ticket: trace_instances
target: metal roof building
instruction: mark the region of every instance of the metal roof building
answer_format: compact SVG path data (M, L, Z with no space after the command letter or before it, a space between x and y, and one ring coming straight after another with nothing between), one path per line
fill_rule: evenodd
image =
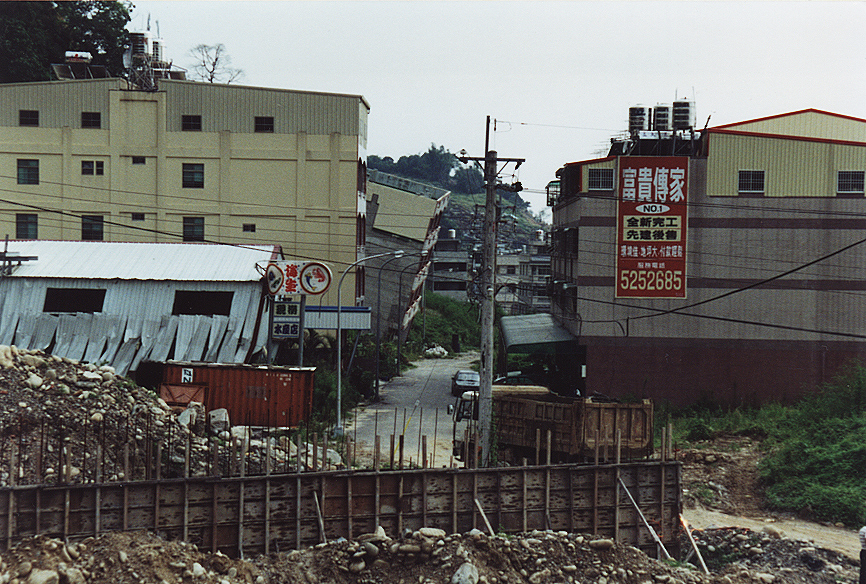
M64 358L112 364L121 375L136 369L143 360L162 361L169 359L232 363L242 363L265 346L267 339L266 305L263 300L260 268L281 255L278 246L233 246L202 244L84 242L69 241L10 241L5 255L3 275L0 279L0 343L27 349L42 349Z
M728 407L754 406L769 402L792 403L866 358L866 319L862 268L866 260L866 119L807 109L682 134L644 133L612 144L608 157L567 164L558 171L560 190L553 200L552 315L579 339L579 349L565 365L581 372L582 391L621 397L649 397L681 407L702 401Z

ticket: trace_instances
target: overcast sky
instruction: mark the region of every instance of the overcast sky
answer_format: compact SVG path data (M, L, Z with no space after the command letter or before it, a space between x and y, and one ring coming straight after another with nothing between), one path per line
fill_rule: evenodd
M384 1L362 2L136 1L130 30L145 30L149 14L152 30L165 39L166 57L181 67L191 67L190 48L200 44L225 44L234 66L244 70L244 85L364 95L370 105L368 154L394 157L425 152L432 142L456 153L465 148L470 156L483 156L486 116L497 121L490 145L501 157L526 158L518 176L535 213L546 208L543 190L563 163L597 157L605 152L611 137L627 129L628 108L639 103L650 106L686 98L695 99L699 127L719 125L812 107L866 119L866 2L556 2L487 0L478 2Z

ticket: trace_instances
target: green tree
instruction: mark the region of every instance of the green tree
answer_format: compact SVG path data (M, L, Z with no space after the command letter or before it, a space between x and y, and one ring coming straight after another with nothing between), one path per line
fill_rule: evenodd
M0 2L0 82L5 83L49 80L53 78L51 64L64 62L65 52L70 50L91 52L94 64L105 66L111 76L122 76L124 72L123 54L128 44L128 32L124 29L130 18L131 2L80 0L67 2Z
M484 190L483 172L475 165L463 165L458 161L457 157L442 146L431 145L426 153L401 156L396 162L390 157L381 158L374 155L368 156L367 164L369 168L435 185L445 189L466 193L478 193Z

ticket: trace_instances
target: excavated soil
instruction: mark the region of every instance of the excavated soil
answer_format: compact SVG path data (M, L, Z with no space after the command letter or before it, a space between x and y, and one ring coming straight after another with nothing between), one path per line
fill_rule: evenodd
M691 450L676 453L683 462L684 514L694 525L693 535L701 555L694 553L684 531L681 538L684 557L666 561L655 560L638 550L589 535L560 532L537 532L505 537L482 533L448 534L431 528L402 534L384 532L256 558L234 559L198 550L193 544L164 540L150 533L113 533L72 543L35 536L0 555L0 584L166 584L183 583L234 584L296 583L429 584L528 584L773 583L856 583L858 571L855 531L813 524L803 532L787 528L786 517L769 515L761 506L763 497L757 480L757 465L761 455L756 443L745 438L721 438ZM190 442L193 438L172 412L153 395L115 378L112 371L52 358L44 353L9 351L0 346L0 436L3 440L2 482L32 483L34 471L48 475L43 458L58 459L52 476L62 472L74 481L118 474L124 466L116 457L115 441L158 436ZM57 452L87 439L108 457L98 465L83 455L77 469L65 468ZM6 455L12 444L21 463L11 475ZM831 529L836 539L825 535Z

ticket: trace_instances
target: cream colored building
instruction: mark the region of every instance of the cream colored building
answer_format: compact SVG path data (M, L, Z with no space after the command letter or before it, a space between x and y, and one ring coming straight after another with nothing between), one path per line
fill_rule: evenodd
M648 397L680 406L702 401L731 407L752 406L771 401L792 402L830 380L849 364L866 360L863 266L866 262L866 120L828 112L808 109L661 138L653 131L630 141L614 141L606 158L570 163L558 171L560 190L553 199L552 313L579 341L579 352L562 358L580 375L582 391L620 397ZM668 232L657 228L653 214L666 213L674 201L657 187L673 185L673 169L681 171L687 196L682 231L671 230L677 245L667 245ZM626 210L635 193L635 175L638 185L639 218Z
M333 271L335 283L321 302L336 305L336 280L351 263L364 255L365 173L368 103L360 96L166 80L161 80L157 92L139 91L118 78L0 85L0 190L0 227L13 239L92 240L136 242L200 241L227 244L281 244L286 258L324 261ZM353 286L348 278L342 287L343 305L355 305L354 298L363 295L363 277Z

